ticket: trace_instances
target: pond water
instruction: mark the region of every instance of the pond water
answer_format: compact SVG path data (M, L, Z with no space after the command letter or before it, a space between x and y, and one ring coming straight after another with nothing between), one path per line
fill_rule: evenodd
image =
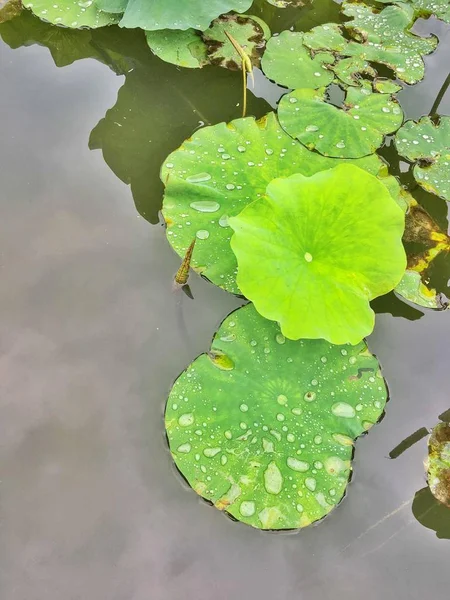
M450 511L439 508L427 490L423 466L426 449L425 437L393 461L388 453L419 428L435 426L439 415L450 408L448 363L449 313L421 312L390 296L377 302L377 327L368 344L382 362L391 397L384 420L357 443L353 478L344 501L321 523L295 534L263 533L233 521L200 500L176 473L164 435L163 408L173 379L199 354L206 350L220 321L243 302L196 277L190 278L194 300L171 292L172 278L179 264L157 219L163 193L157 172L164 158L199 126L239 117L240 75L218 68L180 70L150 55L141 34L114 28L96 31L60 32L25 13L0 27L1 184L0 189L0 341L0 394L2 529L1 589L4 600L171 600L331 598L415 599L448 595L450 548ZM437 52L426 58L427 74L423 82L400 93L400 101L410 119L429 113L446 78L450 48L450 27L433 19L416 24L422 35L434 32L441 39ZM298 11L273 11L272 29L304 29L338 18L338 5L323 0ZM261 117L275 103L281 91L260 76L248 112ZM416 189L415 194L442 226L447 228L447 203ZM433 282L447 294L450 269L442 260L433 273ZM450 92L440 102L439 113L450 114ZM382 150L399 173L401 168L391 148Z

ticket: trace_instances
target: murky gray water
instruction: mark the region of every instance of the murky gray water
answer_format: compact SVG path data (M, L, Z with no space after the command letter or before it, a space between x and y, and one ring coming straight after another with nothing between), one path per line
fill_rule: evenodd
M106 164L101 152L88 149L91 131L114 103L125 78L92 58L58 69L46 47L21 45L30 37L9 31L8 45L0 41L0 267L0 338L1 598L7 600L224 600L245 598L262 600L323 599L411 600L448 596L450 540L437 538L433 525L443 538L450 538L450 516L436 510L425 489L411 508L415 493L426 486L422 462L427 450L425 438L395 460L388 459L389 451L415 430L435 425L439 414L450 408L448 361L449 314L429 312L424 316L391 300L380 303L380 310L411 317L380 314L369 344L383 364L392 397L384 420L357 443L353 479L345 501L322 523L295 535L262 533L230 520L198 499L175 472L164 437L163 408L172 381L185 366L208 347L216 326L240 301L199 279L191 279L195 301L171 294L171 279L180 262L167 244L162 226L149 224L137 211L129 189ZM147 52L119 94L120 106L109 113L91 137L91 147L102 146L108 165L132 187L137 209L154 223L162 191L156 175L161 160L201 123L239 117L239 75L219 70L180 71L155 59ZM409 118L428 112L447 74L450 32L443 24L427 22L442 40L437 54L427 58L426 81L400 94ZM423 194L427 208L445 225L446 203ZM310 10L306 28L326 20L326 12ZM259 115L268 110L264 100L252 100L252 112ZM450 115L450 95L446 93L439 112ZM449 275L444 268L436 276L445 291ZM130 54L142 53L141 39ZM44 39L33 30L35 42Z

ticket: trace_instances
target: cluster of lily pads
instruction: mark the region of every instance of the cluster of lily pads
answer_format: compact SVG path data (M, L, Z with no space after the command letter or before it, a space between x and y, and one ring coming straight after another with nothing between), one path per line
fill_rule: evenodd
M403 83L414 84L424 76L423 56L433 52L439 40L417 36L410 31L417 17L433 14L450 22L448 1L392 0L381 11L359 2L343 2L341 10L349 19L343 26L327 23L304 33L286 31L272 37L269 28L260 18L239 14L251 8L251 0L151 0L96 0L87 2L68 0L38 0L23 3L41 18L66 27L98 27L112 23L144 29L153 52L168 62L196 69L210 63L234 69L240 68L243 51L253 65L260 65L267 77L288 89L276 111L259 120L249 117L200 129L165 160L160 174L165 187L163 210L169 243L182 258L192 253L191 266L214 284L251 302L227 317L216 333L210 350L196 359L176 381L168 398L165 417L170 449L179 469L198 494L240 521L261 529L291 529L304 527L326 516L343 498L350 477L354 441L381 418L389 394L377 360L362 339L372 332L376 318L369 302L391 291L424 308L444 309L448 304L427 285L427 271L435 257L450 250L450 239L389 172L387 164L375 153L391 134L400 154L409 161L419 186L450 201L449 116L406 122L396 95ZM346 94L339 107L331 101L331 85L338 85ZM396 79L379 78L376 65L383 64L392 70ZM279 7L301 5L300 1L267 1Z

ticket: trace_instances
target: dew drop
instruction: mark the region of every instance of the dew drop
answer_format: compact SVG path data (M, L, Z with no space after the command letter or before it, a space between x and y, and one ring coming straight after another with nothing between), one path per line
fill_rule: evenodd
M222 215L219 220L219 226L224 227L222 228L228 227L228 219L229 219L228 215Z
M256 509L255 507L255 503L251 501L243 501L240 505L240 506L239 510L242 516L246 517L250 517L254 514Z
M186 179L187 182L192 183L202 183L211 180L211 175L207 173L203 172L195 175L188 176Z
M278 396L277 399L278 404L282 405L286 405L288 401L288 398L284 395L282 394Z
M178 452L186 454L190 452L191 450L191 446L189 443L185 443L185 444L180 445L177 450Z
M187 427L191 426L194 422L194 415L191 413L188 413L181 415L178 420L179 425L183 427Z
M307 251L304 255L305 260L308 262L312 262L313 258L311 254L308 252Z
M315 132L319 130L319 127L318 127L314 125L309 125L304 129L308 132Z
M207 213L211 213L216 212L220 209L220 204L216 202L212 201L204 200L206 201L198 201L190 203L190 207L199 212Z
M314 401L316 398L316 393L311 391L307 391L309 392L305 393L304 398L305 401L310 402Z
M243 412L247 412L248 410L248 405L246 404L241 404L240 406L240 410Z
M280 333L279 332L276 336L276 340L278 344L284 344L286 341L286 339L284 335Z
M314 492L317 484L316 479L312 478L306 478L305 481L305 485L309 491Z
M355 417L356 413L355 409L350 405L346 403L342 402L338 402L333 405L331 409L332 412L335 416L345 418L351 418Z
M283 482L283 478L281 473L275 462L272 461L268 466L264 474L264 485L268 493L276 495L280 493L282 489Z
M297 459L292 457L288 457L286 463L289 468L297 472L305 472L309 470L310 466L307 462L303 461Z
M196 237L201 240L205 240L209 238L210 234L207 230L198 230L196 233Z
M345 142L342 140L336 144L336 147L340 149L346 148L345 147Z

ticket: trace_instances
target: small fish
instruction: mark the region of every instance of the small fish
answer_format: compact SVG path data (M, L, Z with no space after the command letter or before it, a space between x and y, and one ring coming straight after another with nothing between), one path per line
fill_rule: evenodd
M196 241L195 237L188 249L181 265L175 276L173 286L174 291L184 287L187 283L189 278L190 266L195 245Z

